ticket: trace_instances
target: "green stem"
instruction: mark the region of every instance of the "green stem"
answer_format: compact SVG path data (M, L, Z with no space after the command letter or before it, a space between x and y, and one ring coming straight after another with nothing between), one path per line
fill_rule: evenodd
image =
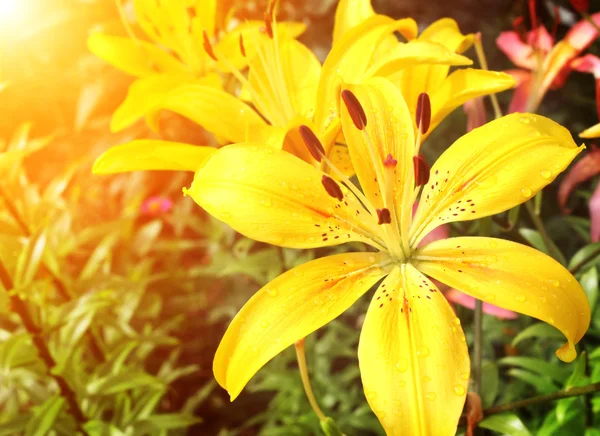
M557 260L561 258L560 254L556 250L555 246L546 230L545 226L540 218L535 212L534 208L530 201L526 201L525 204L526 209L533 223L540 234L543 240L545 245L548 252L553 258Z
M479 63L483 70L489 70L485 53L483 46L480 32L475 35L475 44L474 44ZM496 94L492 93L489 97L492 103L493 108L496 120L497 119L502 117L502 113Z
M566 398L591 394L600 391L600 382L580 387L576 387L565 390L555 392L551 394L543 395L501 405L491 407L483 410L484 417L525 407ZM461 416L460 424L463 425L466 423L466 415Z
M592 252L581 261L571 268L570 267L569 271L571 274L575 274L588 262L597 256L600 255L600 247Z
M318 417L320 421L325 421L327 418L320 408L317 402L311 387L308 371L305 353L305 339L303 338L295 343L296 354L301 377L304 389L307 396L309 402L313 410Z
M483 304L481 300L475 299L474 324L474 347L473 351L474 355L473 368L473 391L481 395L482 385L482 330L483 308Z
M82 427L88 420L84 414L77 401L76 394L69 386L65 379L61 375L55 374L52 370L57 365L42 337L41 331L32 318L24 302L14 290L14 284L10 276L3 263L0 260L0 282L4 287L9 296L12 310L18 315L29 334L31 335L33 344L37 350L40 357L46 366L48 375L55 380L59 388L61 396L65 399L69 407L71 414L75 420L78 431L87 436L87 432Z

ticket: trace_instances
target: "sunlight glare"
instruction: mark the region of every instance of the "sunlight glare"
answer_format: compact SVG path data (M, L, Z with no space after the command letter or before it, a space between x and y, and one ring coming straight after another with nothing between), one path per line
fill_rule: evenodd
M14 25L21 21L24 17L25 9L24 7L25 3L23 0L0 0L0 26L4 24L9 24Z

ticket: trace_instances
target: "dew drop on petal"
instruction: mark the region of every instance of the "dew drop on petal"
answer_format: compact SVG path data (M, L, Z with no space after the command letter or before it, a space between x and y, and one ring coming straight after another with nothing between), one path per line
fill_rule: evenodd
M540 296L540 300L542 303L546 303L547 302L547 298L544 296Z
M550 279L549 282L549 283L555 287L559 287L560 284L558 280L554 279Z
M454 393L458 396L463 396L465 393L466 392L464 386L460 385L456 385L455 387L454 385Z
M459 325L461 324L460 319L457 317L456 317L453 319L453 323L458 326Z
M524 124L528 124L530 123L530 119L527 117L521 117L520 120L520 122Z
M260 324L262 328L264 328L268 327L269 323L269 321L267 320L262 320Z
M464 372L460 374L461 379L465 380L469 380L469 374L468 372Z
M525 302L526 301L526 297L523 295L518 295L515 297L517 301L521 302Z
M400 372L404 372L407 371L408 367L408 359L404 358L400 358L396 364L395 363L395 367L396 371Z
M532 190L530 188L526 187L525 187L523 188L522 188L521 192L523 196L528 198L532 196Z
M550 179L552 175L552 173L548 170L544 170L540 173L542 177L542 178L546 179Z
M270 288L266 290L267 295L274 298L278 296L278 291L275 289Z
M423 358L429 357L430 349L424 346L423 347L419 347L417 350L417 356Z
M432 401L433 401L437 398L437 394L434 392L430 392L426 394L426 396L427 400Z

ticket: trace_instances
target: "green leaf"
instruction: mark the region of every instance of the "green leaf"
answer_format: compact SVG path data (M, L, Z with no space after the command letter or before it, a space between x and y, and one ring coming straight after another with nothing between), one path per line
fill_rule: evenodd
M583 247L576 252L571 259L568 265L568 268L571 269L575 268L576 266L580 268L591 266L600 265L600 241L595 243L589 244Z
M42 229L30 238L25 248L20 255L17 263L15 275L15 286L21 288L22 288L32 283L40 267L47 242L47 236L44 228Z
M528 327L517 335L512 342L512 346L515 347L523 341L527 339L536 338L561 339L561 340L565 337L559 330L552 326L546 323L537 323Z
M596 305L598 299L599 285L599 279L598 272L596 267L592 267L584 273L580 277L579 281L585 292L592 312L593 312Z
M140 228L136 234L133 243L132 243L137 255L142 257L148 254L156 240L162 230L163 226L163 222L160 220L153 220Z
M498 360L498 365L507 365L520 367L520 368L529 370L542 376L547 376L560 383L563 383L569 375L569 369L563 366L559 366L553 363L550 363L540 359L526 356L509 356Z
M488 407L492 405L498 393L499 385L499 375L498 366L493 361L487 360L482 361L482 383L483 385L481 391L482 402L484 407Z
M154 377L144 372L126 372L98 379L91 382L87 385L87 391L93 395L109 395L132 389L148 387L156 389L162 389L164 384Z
M585 385L589 382L586 376L586 353L582 352L578 357L574 365L572 373L567 381L564 386L564 389L569 389L573 387L577 387Z
M482 428L489 429L504 435L517 436L532 436L518 416L512 413L508 413L504 414L499 414L490 416L479 422L478 426Z
M343 433L342 433L333 419L329 417L328 417L324 420L320 421L320 424L323 431L326 436L343 436Z
M91 279L105 262L110 258L112 249L118 239L119 235L114 233L108 233L96 247L80 274L79 280Z
M552 393L558 390L558 388L549 378L543 377L528 371L519 369L511 369L508 373L509 375L522 381L535 387L537 392L541 394L547 394Z
M186 428L196 424L202 422L201 418L190 415L179 413L173 413L171 414L165 414L155 415L138 422L140 424L145 428L149 427L154 429L163 430ZM136 424L136 430L141 430Z
M33 416L28 423L25 429L26 436L45 436L53 427L53 425L57 418L65 402L64 398L60 396L56 396L51 398L50 398L41 405L34 407Z
M84 426L84 428L89 435L90 436L127 436L127 433L123 432L116 427L102 421L96 420L88 421Z

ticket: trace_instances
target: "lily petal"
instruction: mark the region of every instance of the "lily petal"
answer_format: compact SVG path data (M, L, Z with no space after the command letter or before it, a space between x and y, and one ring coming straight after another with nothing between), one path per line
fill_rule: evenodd
M162 96L173 89L186 83L192 83L219 88L221 87L221 81L218 75L212 74L203 77L199 79L195 79L193 75L185 73L165 73L153 75L136 80L130 87L126 98L117 109L114 113L111 122L110 128L112 132L118 132L128 127L146 114L154 106L159 102Z
M429 232L443 223L476 219L502 212L526 201L554 180L558 174L564 170L584 147L577 147L568 130L548 118L531 114L510 114L467 133L446 150L431 169L431 177L421 196L417 213L411 229L410 240L413 247Z
M522 70L514 70L510 72L514 79L516 72L520 72L518 79L516 81L517 85L512 97L509 107L509 113L526 112L526 111L530 97L533 84L533 78L531 74Z
M467 118L467 133L474 129L483 126L487 122L487 118L485 105L484 101L482 97L477 97L473 99L468 101L463 105L463 109Z
M563 211L568 213L570 212L566 207L569 196L578 185L586 181L599 174L600 174L600 150L593 145L588 152L571 167L561 182L558 191L558 201L560 206Z
M317 103L314 119L319 132L324 131L340 114L339 101L339 94L341 82L356 83L362 79L367 69L372 62L373 49L377 44L395 31L399 32L409 40L414 39L417 32L417 26L415 21L411 19L406 19L395 21L387 16L375 15L348 31L332 48L323 66L317 97Z
M591 24L587 19L583 19L570 29L564 39L568 44L581 51L588 47L598 36L597 28ZM591 15L589 19L593 20L596 26L600 25L600 12Z
M178 72L185 73L188 68L174 57L155 45L144 41L134 41L129 38L109 35L97 32L90 34L87 42L89 50L94 54L120 70L128 74L139 77L143 77L161 72Z
M600 137L600 124L597 124L587 129L579 134L579 137L584 138L596 138Z
M367 116L366 127L361 131L356 128L345 105L342 111L342 127L348 147L353 166L365 195L377 210L385 207L392 210L392 201L397 201L396 208L398 212L408 209L408 213L397 214L400 231L407 231L410 220L410 213L412 205L412 197L411 192L414 186L413 158L415 146L410 113L401 93L391 82L383 78L373 78L360 85L349 85L348 87L355 95L364 109ZM384 166L384 162L389 154L397 161L392 177ZM394 177L393 188L386 185L386 179Z
M396 267L378 289L371 303L361 333L359 347L359 366L367 400L383 426L388 435L454 435L466 397L469 377L469 357L464 335L459 321L446 300L433 283L415 269L410 263L402 271Z
M367 19L375 15L374 11L371 4L371 0L340 0L336 10L333 35L333 42L334 44L351 29L360 24Z
M192 185L188 192L196 202L210 213L247 237L272 244L295 248L309 248L336 245L351 241L360 241L372 244L381 231L374 220L357 200L340 184L344 197L341 202L328 194L321 183L324 173L287 152L256 144L236 144L219 149L197 172Z
M158 140L136 140L110 148L95 161L93 168L93 174L107 174L146 170L161 170L196 171L213 152L217 151L214 147L201 146Z
M428 41L438 43L443 45L451 51L459 54L464 52L472 46L474 42L474 34L462 34L456 21L450 18L442 18L429 25L419 36L419 41Z
M533 57L533 50L532 46L522 41L521 37L516 31L505 31L500 33L496 40L496 45L510 60L515 65L528 70L532 70L536 69L537 65L535 57Z
M250 379L268 361L283 350L334 319L346 310L378 280L387 273L382 265L386 260L385 255L372 253L344 253L311 261L282 274L256 293L244 306L230 324L216 352L213 367L214 374L217 382L229 392L232 401L236 398Z
M497 93L514 87L515 83L514 79L510 75L500 72L490 71L466 68L455 71L448 76L437 90L433 90L430 96L432 113L431 118L430 133L447 116L453 111L467 101L477 97ZM410 102L407 101L411 110Z
M226 92L209 86L194 84L185 84L163 94L158 102L149 112L147 116L148 123L154 130L158 130L158 119L161 110L169 110L177 113L197 123L210 132L230 142L243 142L247 140L252 131L267 126L266 122L248 105Z
M532 248L506 240L478 237L459 237L434 242L418 250L413 257L415 267L425 274L478 299L501 307L537 318L554 326L566 336L568 342L555 353L562 361L571 362L576 356L575 344L583 337L590 323L590 307L586 296L580 284L565 268L552 258Z

